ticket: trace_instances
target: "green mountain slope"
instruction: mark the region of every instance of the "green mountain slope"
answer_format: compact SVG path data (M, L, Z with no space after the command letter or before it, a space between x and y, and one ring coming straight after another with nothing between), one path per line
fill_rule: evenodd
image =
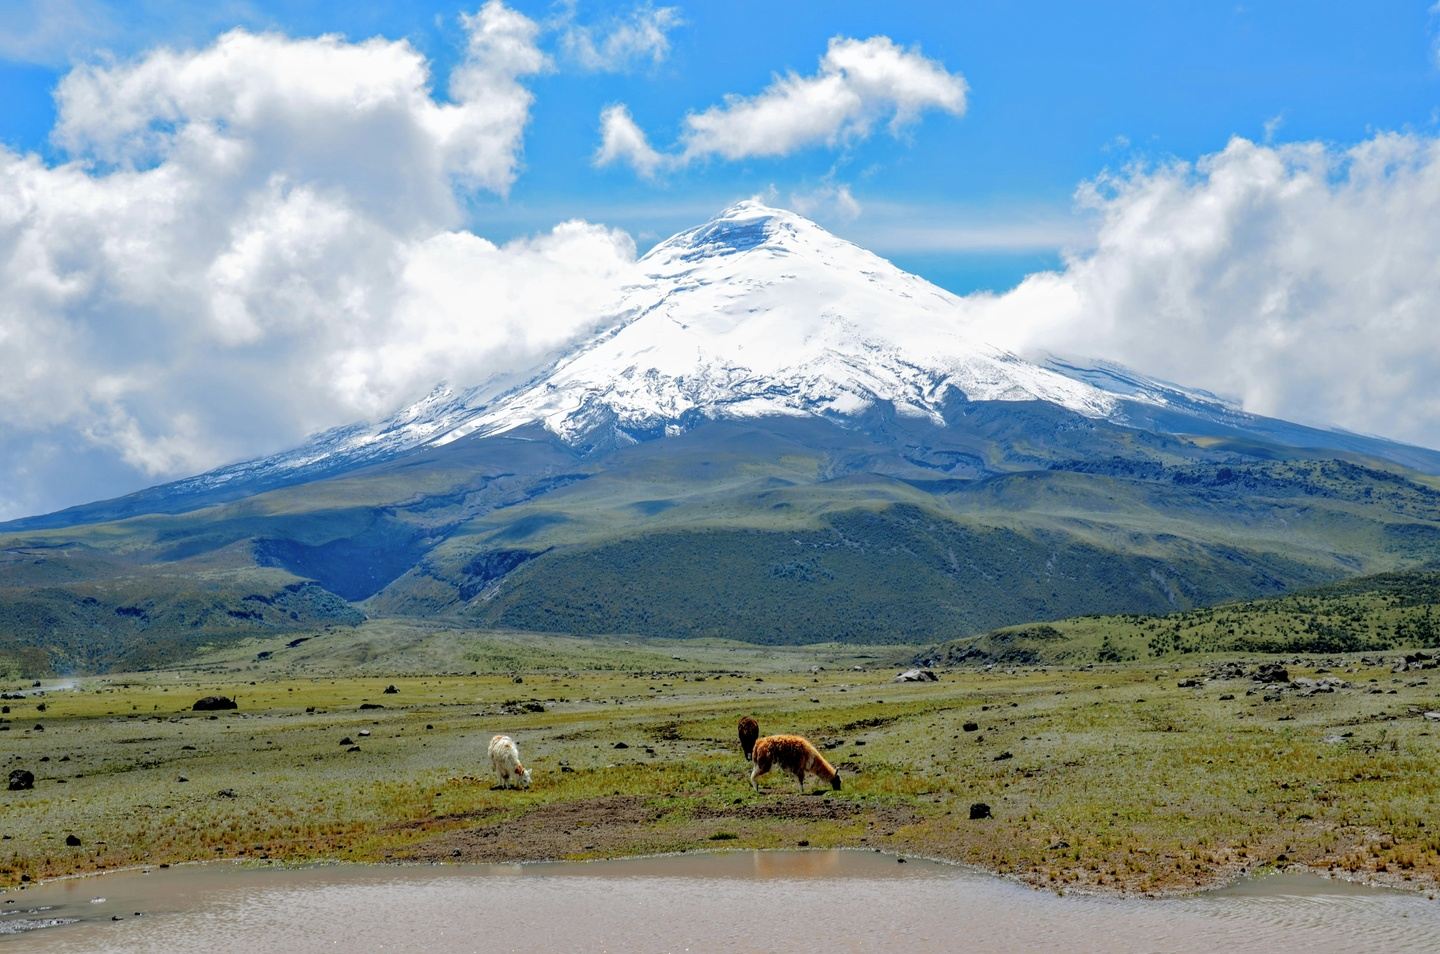
M1094 421L1045 404L954 405L945 426L895 416L884 408L847 420L781 418L700 422L682 434L582 454L537 428L414 452L372 467L195 511L0 536L0 551L16 556L0 566L0 650L56 667L97 668L174 657L231 632L340 623L365 615L411 617L559 633L712 636L775 644L835 640L873 643L942 641L1016 623L1093 613L1162 612L1287 591L1363 574L1419 567L1440 560L1440 483L1394 464L1257 445L1246 451ZM247 616L248 610L303 580L303 605Z
M978 636L946 642L921 653L916 659L928 665L1003 664L1051 664L1177 657L1203 653L1336 653L1436 646L1440 641L1440 571L1408 571L1367 576L1275 597L1235 602L1161 615L1126 614L1093 616L1002 628Z

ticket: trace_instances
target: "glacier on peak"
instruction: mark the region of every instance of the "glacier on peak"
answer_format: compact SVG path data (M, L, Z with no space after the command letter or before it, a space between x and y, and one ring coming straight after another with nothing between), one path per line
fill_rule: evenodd
M900 414L941 422L942 409L959 394L971 401L1042 401L1083 415L1147 429L1260 427L1273 436L1304 446L1321 432L1255 417L1215 395L1162 382L1107 362L1041 356L1034 362L995 347L966 331L964 300L795 214L749 199L730 206L712 220L663 240L633 264L598 332L544 366L459 389L444 385L382 422L335 427L282 454L236 464L171 485L181 491L251 479L291 481L377 461L414 448L446 444L468 436L495 436L538 424L577 448L613 446L684 430L699 420L777 415L847 418L885 401Z

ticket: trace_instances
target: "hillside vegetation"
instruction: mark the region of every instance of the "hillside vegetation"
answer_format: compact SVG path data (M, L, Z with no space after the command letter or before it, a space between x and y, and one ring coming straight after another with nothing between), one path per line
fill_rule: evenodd
M1346 653L1435 646L1440 641L1440 571L1381 573L1276 597L1228 603L1156 616L1129 614L1092 616L996 629L980 636L946 642L921 653L918 658L931 664L1052 664L1160 659L1207 653Z

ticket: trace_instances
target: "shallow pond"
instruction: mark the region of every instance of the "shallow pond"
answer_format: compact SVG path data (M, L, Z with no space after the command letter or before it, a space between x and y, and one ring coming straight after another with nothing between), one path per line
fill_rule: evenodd
M59 881L0 896L0 947L35 952L283 952L656 951L1004 951L1027 950L1104 951L1440 951L1440 903L1412 894L1367 888L1311 876L1273 875L1193 897L1161 900L1058 896L953 866L859 851L707 853L592 863L435 867L330 866L278 870L225 864L197 865ZM24 926L58 921L70 923L22 931Z

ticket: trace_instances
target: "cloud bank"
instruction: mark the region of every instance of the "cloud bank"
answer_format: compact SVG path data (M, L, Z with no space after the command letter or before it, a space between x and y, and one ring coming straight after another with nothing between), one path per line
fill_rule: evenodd
M818 144L834 148L869 137L880 124L896 136L928 110L937 110L959 116L966 110L968 87L963 77L915 50L903 48L884 35L863 40L841 37L832 38L815 74L803 77L789 72L752 97L729 95L723 104L685 116L678 147L665 155L655 151L624 105L608 107L601 116L602 145L595 158L597 165L627 162L643 176L653 175L658 168L683 166L704 159L738 160L755 157L781 157Z
M1157 376L1238 396L1248 410L1312 423L1329 424L1440 447L1440 186L1440 139L1384 132L1346 149L1311 142L1266 146L1236 137L1221 151L1198 160L1131 169L1083 187L1080 200L1102 216L1093 252L1071 259L1063 271L1033 275L1008 294L967 299L968 320L994 341L1017 350L1046 349L1111 358Z
M465 194L480 191L504 195L518 174L532 97L522 80L546 68L536 23L494 0L463 20L466 54L448 78L448 99L435 98L426 60L405 41L303 39L233 30L200 50L155 50L133 61L79 67L58 87L55 143L68 157L58 164L0 148L0 453L8 473L0 517L97 492L64 463L82 455L105 487L192 472L298 440L315 429L386 412L444 380L474 383L513 363L527 364L578 334L610 298L616 272L634 259L633 242L621 232L577 221L500 246L459 228Z

